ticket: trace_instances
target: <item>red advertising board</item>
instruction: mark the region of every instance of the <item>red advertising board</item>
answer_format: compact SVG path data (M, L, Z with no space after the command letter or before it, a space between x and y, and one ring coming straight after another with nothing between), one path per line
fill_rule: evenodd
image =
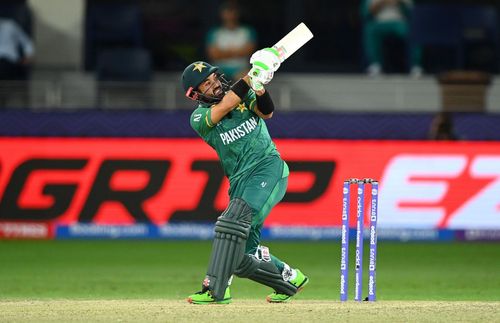
M83 222L102 224L129 224L139 222L162 224L171 221L213 221L226 206L228 185L214 151L200 139L133 139L1 138L0 146L0 221L55 221L60 224ZM326 140L275 140L278 148L291 170L288 190L283 202L274 208L265 225L285 225L336 226L340 225L343 180L351 177L362 178L367 177L380 179L379 225L388 227L449 228L500 228L500 143L468 142L348 141Z
M52 239L54 236L54 227L52 224L43 222L7 222L0 222L0 239Z

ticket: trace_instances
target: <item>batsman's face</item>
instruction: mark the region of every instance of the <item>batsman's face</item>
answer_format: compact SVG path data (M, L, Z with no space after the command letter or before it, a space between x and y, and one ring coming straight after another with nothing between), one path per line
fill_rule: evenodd
M200 85L199 84L198 91L207 96L219 98L223 97L224 93L222 87L222 85L215 73L211 73Z

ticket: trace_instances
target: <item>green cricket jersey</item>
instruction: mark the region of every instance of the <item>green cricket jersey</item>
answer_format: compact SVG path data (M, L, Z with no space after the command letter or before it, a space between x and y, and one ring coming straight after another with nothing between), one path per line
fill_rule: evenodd
M280 156L270 136L265 123L255 112L256 99L256 95L254 91L250 89L246 96L238 106L229 113L217 124L213 124L210 117L211 105L200 104L191 115L190 122L191 126L202 138L206 142L215 149L222 164L223 170L230 181L236 178L247 170L252 168L267 157L273 155Z

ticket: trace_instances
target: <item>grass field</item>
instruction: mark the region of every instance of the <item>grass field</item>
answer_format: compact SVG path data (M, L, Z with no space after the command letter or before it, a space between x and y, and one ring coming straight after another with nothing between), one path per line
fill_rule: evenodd
M471 321L500 322L500 245L491 243L396 243L380 242L377 274L378 300L375 304L349 302L345 304L339 303L339 263L340 251L338 242L273 242L267 244L272 252L293 266L301 268L311 279L310 284L288 304L266 304L264 298L271 290L247 280L235 279L232 286L233 304L226 306L197 306L185 303L186 296L200 289L210 250L209 242L124 241L3 241L0 244L0 321L192 321L205 318L219 321L231 313L231 321L248 321L248 313L254 313L253 321L266 321L272 314L273 320L301 321L305 318L315 321L324 321L333 318L355 320L367 318L376 321ZM260 311L266 314L259 319Z

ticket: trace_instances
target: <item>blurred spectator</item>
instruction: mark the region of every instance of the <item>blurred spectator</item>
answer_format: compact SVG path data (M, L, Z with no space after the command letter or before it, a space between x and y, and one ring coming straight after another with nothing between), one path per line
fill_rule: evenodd
M0 80L25 80L28 76L28 67L32 60L34 52L34 48L32 40L30 38L15 21L10 19L0 18Z
M448 112L441 112L435 116L432 122L428 137L431 140L456 140L457 138L454 132L453 124L451 114Z
M211 63L220 67L226 76L231 79L235 79L241 77L249 68L249 57L256 49L256 33L253 27L242 25L240 23L240 11L235 2L228 2L223 4L220 10L221 25L210 30L207 35L206 40L208 57Z
M361 9L364 22L364 34L363 39L365 54L368 64L367 73L372 76L377 76L383 72L383 52L384 41L389 37L396 37L402 39L406 44L408 55L408 62L410 66L410 72L412 76L417 77L421 76L422 72L421 63L421 52L420 48L410 46L409 39L409 28L408 19L413 5L412 0L363 0Z

